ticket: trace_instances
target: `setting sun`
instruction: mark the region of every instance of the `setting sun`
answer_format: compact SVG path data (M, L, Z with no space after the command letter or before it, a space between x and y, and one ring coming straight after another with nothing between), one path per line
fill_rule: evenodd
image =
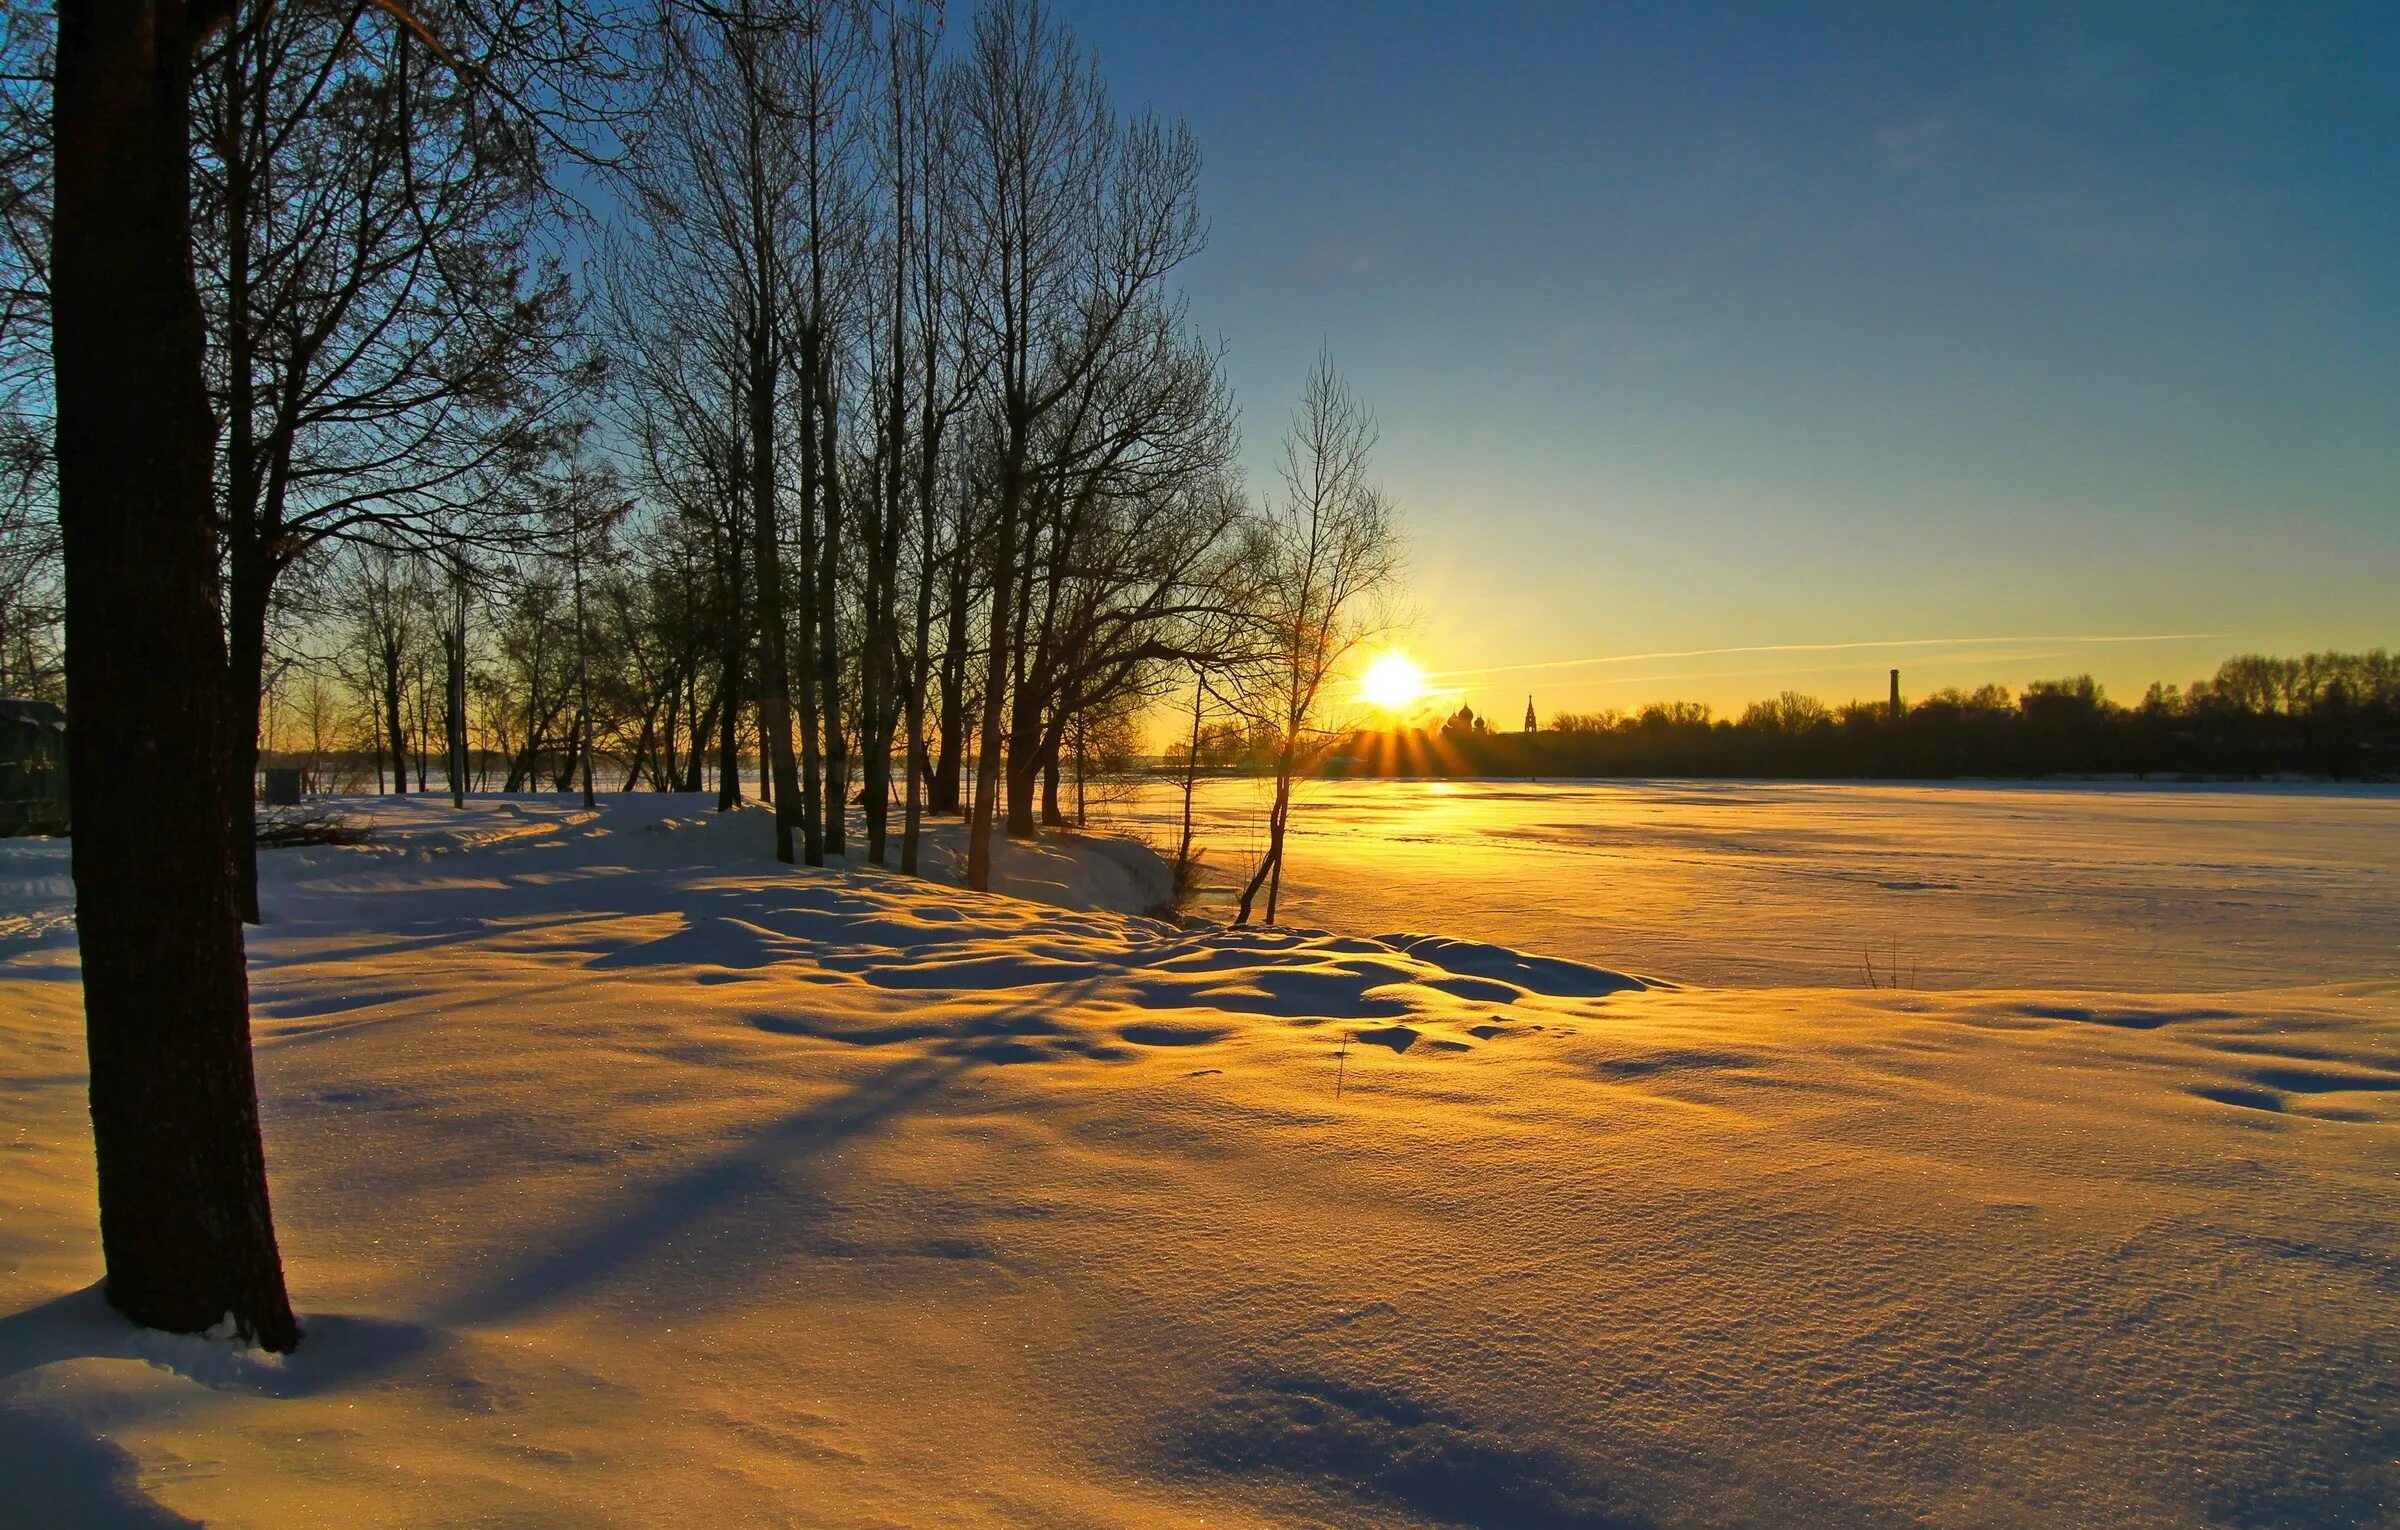
M1368 701L1390 712L1399 713L1412 707L1426 696L1425 675L1407 656L1395 652L1382 655L1370 665L1360 681L1361 694Z

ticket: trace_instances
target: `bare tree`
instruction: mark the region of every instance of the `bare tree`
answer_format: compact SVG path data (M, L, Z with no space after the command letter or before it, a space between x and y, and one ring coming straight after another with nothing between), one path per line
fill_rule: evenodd
M1241 893L1235 923L1248 924L1261 888L1266 892L1265 922L1275 918L1296 774L1323 740L1327 685L1372 628L1374 605L1399 572L1399 544L1393 511L1367 475L1378 431L1372 413L1349 391L1326 351L1311 367L1281 451L1282 498L1264 516L1256 561L1264 581L1256 618L1263 658L1240 672L1239 705L1273 739L1274 787L1266 848Z
M1193 203L1200 156L1187 129L1142 118L1120 124L1090 57L1035 0L1006 0L978 12L959 86L958 197L973 284L969 309L992 359L990 604L967 881L978 890L989 887L992 830L1018 633L1024 614L1019 585L1026 571L1025 531L1034 495L1054 466L1043 450L1072 438L1055 425L1113 356L1131 324L1153 309L1165 277L1199 248L1205 235Z
M408 26L360 0L341 6L242 4L200 59L194 110L198 249L216 409L228 628L237 718L227 738L237 792L254 769L261 673L279 580L327 541L427 549L463 536L514 536L495 485L559 446L581 380L567 335L576 307L561 263L540 253L551 211L543 134L508 94L547 53L527 42L509 0L487 6L419 0L410 8L444 35L481 43L471 67L431 58ZM255 858L242 858L245 914L255 917Z
M878 331L869 369L877 428L869 459L870 493L861 496L863 541L860 718L868 859L886 862L891 759L895 732L905 727L903 870L917 870L925 762L925 703L937 591L966 552L942 531L957 524L941 497L955 486L956 425L974 400L983 372L963 321L951 173L954 97L934 65L939 15L927 4L893 4L883 12L879 36L884 98L874 139L874 164L884 205L873 272ZM914 572L913 622L903 651L903 578ZM914 551L914 569L904 567L903 554Z
M386 751L391 764L388 791L394 795L407 794L411 699L424 689L424 662L429 656L435 618L430 585L421 561L413 555L364 544L347 554L336 577L336 597L341 612L342 642L337 668L366 705L377 747L377 775L380 790Z
M750 591L753 563L744 411L737 407L744 372L709 279L681 241L653 223L611 250L605 292L616 359L612 397L631 478L657 512L654 523L674 525L673 542L690 545L708 572L704 598L690 602L712 647L713 685L706 709L692 697L693 759L690 779L697 790L699 755L713 743L717 758L718 810L729 810L742 802L739 742L755 620Z
M1063 823L1056 792L1061 742L1076 720L1162 686L1178 663L1225 658L1216 648L1231 594L1244 580L1229 553L1246 514L1230 472L1235 442L1233 411L1208 352L1182 335L1178 311L1162 306L1136 317L1115 352L1060 415L1043 455L1049 467L1029 498L1007 748L1007 824L1012 836L1034 833L1036 783L1043 787L1042 821Z
M783 498L793 446L802 462L801 504L806 518L822 441L807 402L822 385L807 338L816 310L807 294L815 178L814 31L825 9L740 0L735 5L666 9L653 32L654 85L631 178L642 228L618 264L620 277L660 300L680 357L693 365L681 389L698 401L706 384L717 384L736 433L730 442L698 441L682 457L725 472L744 503L756 644L756 684L763 769L771 770L780 860L805 859L823 861L822 819L802 790L792 706L794 671L814 681L813 612L802 609L796 656L786 599ZM813 585L814 528L802 525L802 595ZM693 427L696 410L660 416L669 426ZM804 404L796 423L784 406Z
M49 389L50 105L46 84L54 68L52 30L34 7L0 7L0 693L54 700L63 696L62 607Z
M588 567L596 562L605 563L611 555L611 535L631 507L611 473L571 461L564 473L539 484L534 491L555 559L566 565L571 606L574 715L571 764L579 771L583 807L596 807L594 780L594 722L591 688L592 624L586 599Z

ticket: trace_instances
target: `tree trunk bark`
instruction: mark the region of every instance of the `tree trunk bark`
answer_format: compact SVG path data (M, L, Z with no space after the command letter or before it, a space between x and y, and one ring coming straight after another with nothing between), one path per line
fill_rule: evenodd
M801 607L798 634L800 769L794 805L800 814L806 864L820 867L824 861L820 763L821 756L820 693L817 683L815 606L823 597L819 570L818 495L819 471L813 374L816 339L812 329L801 335L802 374L800 444L800 561Z
M836 432L837 415L824 358L820 353L817 369L821 442L818 465L823 510L824 548L817 588L819 631L817 653L825 760L822 798L824 851L827 855L846 858L846 811L848 791L848 747L842 715L839 591L844 521L844 501Z
M1023 736L1012 731L1007 754L1004 785L1006 793L1005 831L1012 838L1033 838L1036 833L1035 802L1044 772L1039 753L1028 741L1021 746Z
M756 336L749 379L750 485L756 606L761 648L759 709L762 778L773 770L777 858L788 865L796 860L792 829L800 820L800 795L792 751L789 682L773 460L774 366L763 335Z
M904 699L904 717L906 758L904 763L905 787L900 871L912 875L919 872L926 754L927 746L922 680L924 668L920 644L920 657L915 667L916 677Z
M581 793L582 806L588 811L597 808L594 782L593 735L589 693L588 637L580 559L582 528L578 519L572 531L577 543L573 567L577 678L577 730L580 753ZM579 505L573 513L580 518L581 509Z
M947 646L938 673L938 748L930 770L927 788L929 812L956 817L961 811L964 756L963 740L967 724L965 700L966 622L963 607L953 612L946 635Z
M242 931L235 884L235 808L225 730L229 667L221 624L211 458L214 431L203 376L202 318L191 265L188 110L191 58L204 25L174 0L68 0L60 6L53 118L57 151L52 283L59 515L64 543L71 769L78 809L72 843L107 1300L136 1323L194 1333L230 1319L235 1332L273 1351L298 1343L272 1224L250 1047Z
M979 727L974 796L970 809L967 886L975 891L989 891L994 798L1001 767L999 744L1010 673L1011 604L1016 585L1014 573L1021 464L1013 459L1003 465L1002 501L994 541L993 568L994 572L986 678Z
M722 658L718 694L717 738L718 784L717 810L723 813L741 805L743 798L740 774L739 736L740 698L743 679L743 642L738 612L729 617L725 652Z
M387 667L384 683L384 703L393 769L390 795L407 796L407 757L402 700L402 687L396 663Z
M261 924L252 784L256 778L270 574L254 566L255 557L236 540L230 546L227 598L229 645L226 741L229 783L235 792L236 842L233 848L237 905L244 924Z
M1041 824L1050 827L1066 827L1068 822L1063 812L1061 797L1061 768L1058 756L1054 751L1044 759L1041 769L1041 789L1042 793Z
M1268 849L1245 886L1240 898L1235 922L1236 926L1249 924L1256 898L1262 888L1268 889L1267 923L1273 924L1291 796L1291 764L1287 761L1279 765L1275 797L1270 811Z
M468 750L466 706L467 702L467 591L462 568L453 567L453 622L445 648L447 709L445 727L449 778L454 809L464 809L467 786Z
M1203 672L1196 675L1190 739L1182 787L1181 830L1175 866L1179 890L1192 885L1193 817L1207 678Z
M1010 669L1014 688L1008 713L1006 831L1010 838L1030 839L1036 835L1034 796L1041 769L1043 712L1041 700L1026 682L1029 669L1038 666L1041 655L1035 651L1032 615L1034 584L1032 563L1036 545L1035 530L1029 526L1025 532L1024 575L1017 591L1016 630L1009 632Z

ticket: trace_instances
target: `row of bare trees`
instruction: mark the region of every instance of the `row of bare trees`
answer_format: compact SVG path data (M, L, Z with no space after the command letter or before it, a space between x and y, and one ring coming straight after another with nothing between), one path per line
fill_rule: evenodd
M723 632L717 687L754 694L765 787L776 803L779 854L814 864L849 850L848 802L857 793L866 857L915 868L926 813L970 812L969 881L988 886L991 835L1059 821L1059 756L1076 726L1156 691L1179 663L1224 655L1249 586L1243 543L1255 533L1234 477L1235 418L1211 349L1195 333L1170 277L1200 247L1196 145L1182 126L1117 114L1091 57L1036 3L979 11L955 57L937 46L939 14L928 7L749 2L658 15L642 48L651 90L627 155L625 218L609 242L603 307L619 367L608 396L629 486L706 558Z
M497 784L699 786L712 758L721 807L738 803L753 747L785 860L847 858L855 822L867 858L915 868L927 814L970 816L969 882L989 885L993 837L1062 818L1061 764L1196 668L1278 738L1284 779L1264 876L1270 917L1291 778L1362 603L1388 568L1387 516L1362 476L1371 427L1325 363L1309 383L1278 508L1245 503L1231 399L1173 281L1202 243L1196 144L1181 125L1117 111L1093 59L1036 0L996 0L946 43L941 7L918 0L336 0L60 0L0 14L0 680L67 694L77 809L74 851L110 1300L142 1322L192 1331L220 1320L274 1349L298 1341L274 1251L249 1061L240 923L259 914L250 800L266 710L298 715L321 754L344 696L400 788Z
M970 815L969 882L989 885L992 836L1062 821L1062 755L1099 720L1133 713L1196 667L1298 744L1326 667L1291 657L1375 569L1244 501L1232 399L1172 280L1202 243L1196 145L1182 125L1117 112L1094 60L1036 0L991 5L945 47L941 7L909 0L671 0L603 13L504 0L314 8L235 4L193 52L190 91L192 248L210 390L230 782L254 779L269 693L331 667L367 707L377 754L439 759L459 792L496 748L510 788L609 754L650 784L694 784L708 755L723 807L739 802L752 746L786 859L865 856L915 870L927 814ZM0 618L0 666L27 691L56 684L44 389L8 393L13 496L0 553L29 567ZM41 354L48 232L37 90L15 89L0 159L12 172L10 363ZM1302 413L1319 483L1286 485L1321 520L1366 449L1326 424L1347 409L1327 366ZM10 57L37 81L48 55L40 29L11 21ZM1340 532L1372 549L1383 517L1368 494ZM239 852L237 900L257 919L255 854Z

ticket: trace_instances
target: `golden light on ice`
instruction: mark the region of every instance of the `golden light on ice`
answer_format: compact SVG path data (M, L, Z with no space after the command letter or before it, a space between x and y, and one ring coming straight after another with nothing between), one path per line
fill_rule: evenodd
M1394 714L1408 711L1427 695L1424 673L1403 654L1392 652L1378 657L1366 670L1360 682L1361 695L1368 701Z

